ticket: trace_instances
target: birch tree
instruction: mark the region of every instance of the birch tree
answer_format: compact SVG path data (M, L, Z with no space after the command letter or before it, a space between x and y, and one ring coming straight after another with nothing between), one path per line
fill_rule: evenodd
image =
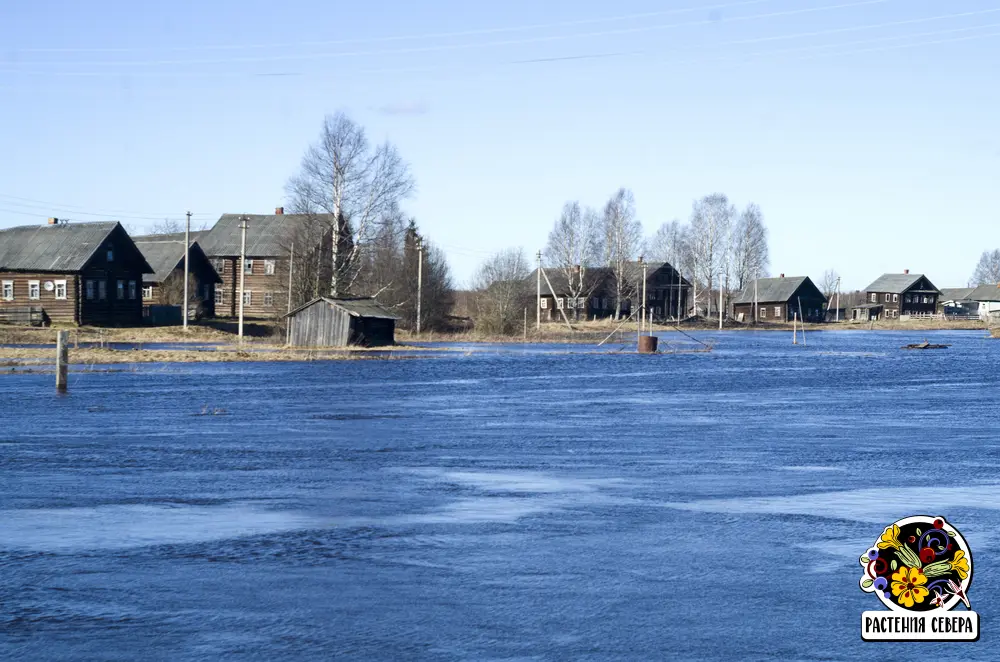
M644 252L649 260L669 263L675 270L677 275L676 282L672 284L672 291L668 305L672 306L680 302L681 288L680 279L684 273L689 273L690 263L690 250L688 244L689 227L678 220L672 220L661 225L653 236L645 244Z
M759 206L751 202L739 216L732 234L732 248L733 272L735 279L736 289L741 290L750 282L766 274L769 261L768 232Z
M566 295L572 300L588 299L598 284L594 269L600 258L600 219L596 211L590 208L582 209L579 202L574 201L565 203L561 214L549 235L545 254L547 265L558 270L565 280L567 287ZM574 320L579 319L580 306L572 306Z
M832 300L837 288L837 284L840 278L839 274L832 268L826 270L821 277L820 282L820 288L823 293L832 304Z
M714 193L697 200L693 206L690 226L691 252L695 277L705 284L709 300L707 310L711 314L712 300L711 292L714 283L721 287L716 276L724 276L728 270L727 259L729 252L729 242L730 230L735 213L735 208L724 194Z
M477 329L484 332L511 336L520 327L524 310L531 298L527 280L530 270L522 248L507 248L488 258L479 268L473 280L473 302L472 309L474 321Z
M629 189L621 188L609 199L604 208L603 219L604 261L612 274L615 297L615 319L620 319L623 301L630 298L634 293L635 286L633 269L629 265L636 257L642 243L642 227L636 216L634 195Z
M292 212L325 218L332 237L329 293L335 297L349 293L359 275L362 253L370 244L384 220L402 200L410 195L415 187L408 164L402 160L395 146L387 142L372 147L364 129L341 111L325 118L319 140L308 148L302 160L300 172L289 181L286 187Z
M971 281L971 285L975 286L1000 283L1000 248L992 251L987 250L983 252L976 267Z

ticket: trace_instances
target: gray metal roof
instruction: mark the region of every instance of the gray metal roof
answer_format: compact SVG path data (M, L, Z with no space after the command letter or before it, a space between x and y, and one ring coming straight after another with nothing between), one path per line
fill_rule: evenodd
M183 232L178 239L171 239L174 235L152 235L145 237L135 237L134 242L152 268L154 273L143 275L143 283L161 283L178 267L183 267L184 249ZM197 241L191 241L189 259L193 260L199 257L207 261L206 256ZM215 283L222 283L221 278L216 274Z
M392 313L373 298L341 298L319 297L298 307L285 315L286 317L294 315L300 311L322 301L345 310L353 317L360 317L398 320L400 318Z
M995 285L991 284L987 284L974 288L967 298L973 301L1000 301L1000 284Z
M586 267L585 279L589 285L595 285L595 291L602 291L602 287L614 281L614 273L612 268L605 266ZM569 292L569 286L565 269L561 267L544 267L543 272L548 278L557 295L562 296ZM647 262L647 279L652 280L659 269L664 268L673 271L673 267L667 262ZM641 279L641 265L637 262L627 262L626 267L626 272L629 276ZM528 282L532 284L536 283L538 268L531 271L527 278ZM542 283L542 296L552 296L544 277ZM690 287L690 282L682 276L681 281L681 287Z
M332 214L272 214L270 215L246 215L248 222L246 242L246 253L248 257L275 257L285 252L294 225L311 221L318 221L333 224ZM239 256L241 247L241 237L240 220L243 214L224 214L210 231L200 237L199 242L208 257Z
M762 278L757 280L757 295L756 299L758 303L784 303L790 300L802 285L812 281L807 277L780 277L778 278ZM754 282L750 281L734 300L733 304L754 303Z
M976 288L967 287L963 288L940 288L940 301L962 301L969 300L969 296Z
M14 271L71 272L82 270L95 253L120 224L114 221L106 222L68 223L22 226L0 230L0 269Z
M900 294L909 290L916 284L919 279L924 278L924 274L888 274L884 274L866 288L865 292L891 293ZM927 290L937 292L937 289Z

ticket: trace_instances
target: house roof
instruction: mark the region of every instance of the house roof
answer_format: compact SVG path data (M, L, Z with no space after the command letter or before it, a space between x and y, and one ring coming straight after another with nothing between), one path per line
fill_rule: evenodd
M569 287L565 269L561 267L544 267L543 272L548 279L556 293L561 296L569 291ZM586 267L585 279L599 288L607 279L613 279L613 271L610 267L601 266L597 267ZM662 268L673 270L673 266L666 262L647 262L647 279L653 279L655 273ZM627 273L631 276L639 277L641 270L641 265L637 262L627 262L626 267ZM527 279L533 285L536 281L538 268L532 270ZM542 283L542 296L551 296L544 277ZM689 280L681 277L681 287L690 286Z
M1000 301L1000 284L987 284L974 288L967 298L973 301Z
M134 242L152 268L153 273L144 275L143 283L161 283L177 268L182 265L184 254L183 232L178 239L172 239L175 235L152 235L144 237L135 237ZM199 255L207 261L207 258L197 241L191 241L189 259L195 259ZM216 274L215 283L222 283L221 278Z
M910 290L921 278L925 278L924 274L888 274L884 274L866 288L866 292L894 293L899 294ZM925 291L929 293L935 293L939 291L936 288Z
M811 282L808 277L781 277L777 278L762 278L757 280L757 288L756 299L758 303L774 303L779 302L783 303L789 301L798 289L807 282ZM750 281L740 294L734 299L733 303L753 303L755 299L754 292L754 282Z
M349 313L353 317L357 317L400 320L400 318L392 313L373 298L340 298L318 297L296 308L285 315L285 317L293 316L302 310L322 301L342 309Z
M245 215L248 220L246 239L246 254L250 257L271 257L281 255L286 249L286 241L292 229L298 224L311 220L333 223L333 216L329 214L282 214L260 215L223 214L212 229L199 238L199 243L206 254L210 257L241 255L241 238L240 219Z
M105 241L120 225L115 220L105 222L65 223L11 227L0 231L0 269L13 271L66 272L81 271ZM151 267L144 263L144 274L152 271Z
M943 301L960 301L969 300L969 296L976 288L967 287L963 288L941 288L940 291L941 294L940 299Z

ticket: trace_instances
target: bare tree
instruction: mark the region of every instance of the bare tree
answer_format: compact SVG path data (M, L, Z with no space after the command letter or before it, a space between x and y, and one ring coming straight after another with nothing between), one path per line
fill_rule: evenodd
M642 225L636 218L635 202L633 193L629 189L621 188L606 202L603 215L604 263L610 268L615 287L615 320L621 317L623 301L632 297L635 289L635 278L629 263L635 259L642 244Z
M711 292L717 276L724 276L729 270L728 262L730 230L735 213L735 208L724 194L716 193L705 196L694 203L690 224L691 229L690 238L692 260L695 277L705 284L705 291L708 296L707 312L711 313L713 298Z
M736 289L741 291L750 281L766 275L769 262L768 232L764 224L760 207L752 203L739 216L732 234L732 246L731 253Z
M181 221L174 219L168 219L164 219L153 223L148 234L157 235L171 234L183 232L186 226Z
M350 292L359 275L363 251L369 246L379 227L401 201L413 192L415 185L408 166L391 143L386 142L373 147L369 142L365 130L341 112L325 118L318 142L309 147L302 161L300 173L292 178L286 186L292 211L305 214L325 214L333 240L331 244L330 295L339 296Z
M975 286L1000 283L1000 249L996 249L992 251L987 250L983 252L973 274L970 285Z
M480 267L473 280L474 298L472 308L474 320L477 329L483 332L510 335L518 330L524 309L531 298L527 281L530 270L522 248L509 248L501 251L486 260Z
M577 201L565 203L561 214L549 236L545 254L548 265L559 270L567 283L567 295L571 300L588 299L598 284L595 271L591 267L595 266L600 257L600 245L599 240L600 220L595 210L588 208L584 211ZM571 305L575 319L579 319L580 305Z
M838 282L840 278L839 274L832 268L826 270L823 274L820 280L820 288L823 293L832 304L832 298L836 291Z
M184 277L182 271L174 271L166 277L160 285L159 292L159 303L163 305L171 305L182 306L184 299ZM203 300L199 294L198 282L194 274L188 274L188 299L189 309L195 312L196 317L200 317L203 311Z

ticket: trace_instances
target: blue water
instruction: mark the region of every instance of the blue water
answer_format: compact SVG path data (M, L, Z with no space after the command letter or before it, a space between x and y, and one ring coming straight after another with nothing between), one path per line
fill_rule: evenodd
M137 372L71 375L69 396L55 396L51 375L0 375L0 660L245 660L414 659L453 660L761 660L994 659L998 633L1000 528L1000 343L979 332L929 333L832 332L809 334L807 346L792 346L790 333L696 333L716 346L712 353L647 356L579 352L552 354L521 349L442 354L428 360L141 366ZM882 607L858 588L858 558L891 520L918 513L942 514L963 532L973 552L975 573L969 597L983 620L978 643L874 644L860 640L860 612ZM900 345L925 339L954 345L942 351L901 352Z

